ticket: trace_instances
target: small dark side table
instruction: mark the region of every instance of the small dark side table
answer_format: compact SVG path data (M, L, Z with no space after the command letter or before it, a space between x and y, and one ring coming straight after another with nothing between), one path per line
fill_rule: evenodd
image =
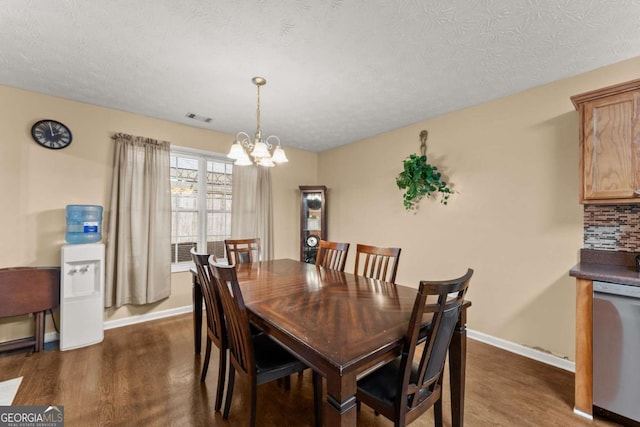
M35 323L35 333L33 337L23 338L0 343L0 352L33 346L35 352L42 351L44 346L45 320L46 310L53 309L59 305L60 297L60 267L17 267L0 269L0 318L17 316L33 313Z

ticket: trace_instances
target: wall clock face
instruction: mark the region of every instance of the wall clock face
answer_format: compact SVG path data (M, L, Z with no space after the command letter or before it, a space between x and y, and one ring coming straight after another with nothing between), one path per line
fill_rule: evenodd
M71 144L72 138L71 132L67 126L55 120L41 120L34 124L31 129L31 134L35 142L49 149L61 149L66 147Z
M306 238L306 243L308 247L312 247L312 248L317 246L319 242L319 240L318 236L312 235L311 235Z

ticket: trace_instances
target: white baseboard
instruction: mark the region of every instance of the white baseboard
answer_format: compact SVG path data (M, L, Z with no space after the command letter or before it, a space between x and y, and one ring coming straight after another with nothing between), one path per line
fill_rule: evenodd
M124 318L104 322L104 330L115 328L131 325L173 316L192 312L192 306L190 305L161 311L148 313L148 314L132 316Z
M467 334L469 338L500 348L525 357L575 373L575 362L570 361L560 357L538 350L518 344L483 333L471 329L467 329Z
M511 352L534 360L572 372L575 372L575 363L557 356L499 338L480 332L471 329L467 329L468 338L488 344ZM192 305L140 315L123 318L104 322L104 329L106 330L173 316L192 312ZM45 343L59 340L59 334L56 332L50 332L45 334Z
M104 330L115 328L131 325L173 316L192 312L192 307L191 305L185 306L146 314L133 316L104 322ZM49 332L45 334L45 343L47 343L59 340L59 333L55 332Z
M44 338L44 342L47 343L58 341L59 341L59 333L57 332L46 332Z
M592 415L576 409L574 408L573 412L578 415L584 418L591 420L593 420L593 416Z

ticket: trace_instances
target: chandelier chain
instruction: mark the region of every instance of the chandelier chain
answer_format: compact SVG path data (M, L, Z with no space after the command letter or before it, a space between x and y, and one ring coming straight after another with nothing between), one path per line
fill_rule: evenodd
M257 114L256 112L257 120L257 130L258 138L261 134L261 128L260 124L261 118L260 113L260 85L256 85L257 89Z

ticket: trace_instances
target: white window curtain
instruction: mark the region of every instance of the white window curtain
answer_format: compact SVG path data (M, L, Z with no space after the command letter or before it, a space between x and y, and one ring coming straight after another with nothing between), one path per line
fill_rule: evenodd
M171 219L169 142L118 133L114 136L115 150L109 223L106 246L105 307L119 307L125 304L149 304L170 296L171 287Z
M273 260L273 219L272 190L270 169L258 166L233 166L231 230L231 238L238 239L260 237L262 250L262 260Z

